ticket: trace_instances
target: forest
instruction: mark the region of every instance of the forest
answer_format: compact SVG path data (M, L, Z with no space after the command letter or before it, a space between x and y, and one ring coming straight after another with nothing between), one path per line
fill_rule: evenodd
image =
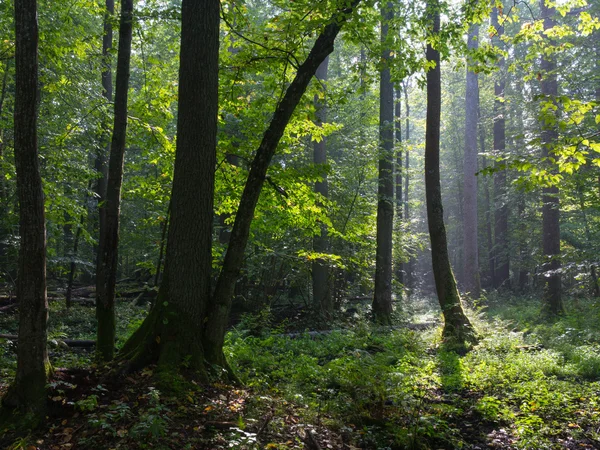
M0 3L0 447L11 450L118 449L600 449L600 4L595 0L80 0L13 0Z

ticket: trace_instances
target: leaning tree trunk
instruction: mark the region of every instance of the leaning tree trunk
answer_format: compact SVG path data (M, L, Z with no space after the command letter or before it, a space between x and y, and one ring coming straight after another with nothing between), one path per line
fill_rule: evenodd
M494 202L495 206L494 219L495 224L494 229L494 288L509 287L509 262L508 239L508 217L509 213L506 196L506 186L507 178L506 169L501 168L494 173ZM493 132L494 150L499 156L503 156L505 149L505 118L506 108L504 100L505 82L504 68L505 64L504 58L500 58L497 63L498 70L494 88L495 95ZM500 38L504 32L504 26L499 24L498 9L494 8L491 15L492 26L496 29L492 40L495 46L499 47L503 44Z
M430 42L440 31L440 17L439 4L437 0L430 0L427 4L428 15L433 22L432 35L428 36L428 41L426 54L428 63L433 65L427 72L427 103L425 157L425 180L428 224L431 243L433 270L438 298L445 322L443 335L446 340L461 344L473 340L475 336L474 330L469 320L464 313L449 259L445 226L443 218L443 212L440 177L440 144L441 86L441 72L439 51L434 49Z
M36 0L15 0L15 60L16 64L14 126L14 148L20 218L19 226L20 238L19 267L17 286L17 296L19 303L19 343L17 351L17 369L14 383L9 389L2 402L4 406L16 407L23 412L32 413L39 419L43 419L46 406L46 382L51 369L46 349L48 308L46 288L46 243L44 201L39 165L37 136L38 92L38 32Z
M315 305L327 319L333 315L333 298L331 290L330 271L326 261L319 257L312 265L313 300ZM329 250L329 240L327 236L327 225L321 224L319 234L313 238L313 248L316 253L327 253ZM323 137L320 141L314 141L314 163L323 165L327 163L326 146L326 141ZM316 125L321 127L327 119L327 108L324 100L320 100L318 95L315 95L314 101L316 112ZM328 68L329 56L320 65L316 72L316 78L326 83L328 76ZM315 183L315 192L319 194L326 199L328 196L328 185L327 176L324 175L322 181Z
M380 74L380 110L379 133L379 169L377 219L376 257L376 267L374 285L373 314L376 321L383 324L390 324L392 312L392 265L394 198L393 154L394 136L394 124L393 86L390 73L391 52L388 37L388 31L390 23L393 19L393 2L381 2L381 17L382 68Z
M133 0L122 0L121 7L114 113L114 122L109 163L108 181L106 191L106 200L101 209L103 229L100 230L99 248L96 281L97 346L96 353L99 361L111 361L114 355L115 335L115 313L114 308L115 302L119 237L121 193L127 125L127 105L133 22Z
M561 296L560 230L559 215L559 191L557 185L543 188L542 200L543 204L542 211L543 252L545 260L544 267L544 282L543 305L544 312L550 316L554 316L564 313L564 309ZM558 95L558 85L556 75L556 63L554 54L547 55L543 54L541 64L541 91L544 102L555 102ZM553 149L558 140L558 128L554 110L551 108L542 114L542 134L541 138L542 144L542 157L547 160L553 153ZM544 23L544 30L552 29L555 25L553 17L555 9L547 6L545 0L540 0L540 6ZM548 162L549 170L554 170L550 167L552 162ZM554 41L550 40L549 45L554 45Z
M478 251L478 205L477 198L478 190L477 171L478 167L477 160L477 138L479 99L478 75L473 69L473 60L468 56L466 80L465 131L464 176L463 188L464 248L464 289L473 298L477 300L480 296L480 285ZM479 25L472 25L468 39L468 48L475 51L478 47Z
M343 24L360 0L355 0L347 7L337 12L320 34L306 60L299 68L295 77L278 106L253 160L236 216L223 266L213 295L209 296L205 284L210 278L210 234L206 228L212 221L212 188L209 187L211 211L207 211L209 198L198 188L199 178L198 173L209 175L202 167L210 169L214 180L214 155L216 143L209 148L206 134L195 132L213 118L213 110L198 114L198 105L214 109L215 121L218 107L218 98L202 98L209 95L207 89L218 86L218 80L199 78L198 73L209 79L209 73L217 77L218 59L219 1L213 0L199 3L192 0L184 0L182 6L182 33L179 100L189 99L191 106L180 105L178 121L178 142L172 199L173 205L167 249L167 260L158 299L154 308L141 326L126 343L121 352L122 359L130 361L128 367L133 369L157 361L161 369L178 370L182 363L205 374L204 361L228 368L223 352L223 345L235 284L240 270L254 212L269 165L289 120L318 67L333 50L333 43ZM176 188L178 157L183 178L177 182L180 187ZM203 207L196 206L196 211L188 211L192 202L203 203ZM182 214L181 225L175 226L176 214ZM208 237L208 241L200 246L193 241ZM188 127L189 139L180 134ZM191 286L187 276L198 279ZM201 144L204 152L192 152ZM176 248L187 254L182 260ZM177 196L180 203L179 207L174 206ZM184 150L184 143L192 149Z

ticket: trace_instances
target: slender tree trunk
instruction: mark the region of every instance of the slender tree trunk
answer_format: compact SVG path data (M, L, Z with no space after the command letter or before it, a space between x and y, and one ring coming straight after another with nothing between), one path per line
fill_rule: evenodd
M133 0L121 0L121 7L114 115L114 122L110 153L108 179L105 204L100 208L104 227L101 231L99 246L99 258L97 268L96 293L96 314L98 323L96 355L100 361L110 361L114 355L115 333L115 313L114 308L116 289L120 216L120 207L127 125L127 105L133 22Z
M8 77L9 73L11 59L7 59L5 63L4 73L2 79L2 86L0 94L0 121L2 120L4 104L6 97ZM0 172L0 200L3 206L6 199L5 180L4 173ZM0 164L3 160L4 146L4 129L0 129ZM2 254L3 248L3 244L0 242L0 257Z
M488 177L484 177L484 204L486 228L487 254L489 269L489 274L487 278L491 286L493 286L494 274L493 238L492 227L492 217L490 197L490 191ZM486 153L485 136L485 130L483 126L479 126L480 148L480 153ZM482 168L487 169L487 159L484 155L482 159ZM479 107L479 119L481 123L481 111Z
M464 230L464 290L469 293L472 298L476 299L480 298L480 286L478 248L478 206L477 197L478 191L477 168L477 138L479 99L478 74L472 70L473 61L468 57L466 80L466 101L464 171L463 206ZM479 25L471 25L468 41L469 50L476 50L478 46Z
M509 287L509 275L508 212L506 193L506 183L507 177L505 169L498 169L494 175L494 204L495 208L494 219L495 224L494 235L494 286L498 288ZM506 109L504 101L505 81L504 67L505 63L504 58L500 58L496 65L498 69L494 89L496 99L494 103L494 151L501 156L505 153L505 117ZM500 39L504 32L504 27L499 23L498 8L493 8L491 16L492 25L496 31L492 39L495 46L499 47L503 44Z
M38 159L37 120L39 99L38 86L38 32L36 0L16 0L14 8L15 20L15 58L16 76L14 120L14 147L20 220L19 225L20 237L19 270L17 285L17 296L19 303L19 343L17 351L17 368L15 380L2 401L3 405L18 408L23 412L32 413L39 419L43 419L46 406L46 382L51 369L46 349L48 308L46 288L46 243L44 199Z
M394 195L393 156L394 126L393 85L391 81L390 68L391 53L388 40L388 33L389 25L393 18L393 2L381 2L381 35L383 68L380 73L380 109L379 132L379 167L377 227L376 264L374 296L372 308L375 320L380 323L387 324L391 323L392 305L392 266Z
M402 94L400 84L398 82L395 87L394 122L395 130L396 152L396 170L395 175L396 201L397 233L402 233L402 223L404 202L403 189L403 150L402 143L401 100ZM403 285L404 283L404 276L406 265L400 261L401 258L397 257L396 268L395 272L397 281ZM402 253L402 249L398 250Z
M546 314L554 316L564 313L564 309L561 296L560 229L559 214L560 209L558 196L559 191L557 186L543 188L542 200L543 204L542 211L543 251L545 260L544 269L544 280L543 309ZM556 76L556 67L555 56L543 54L541 64L541 91L544 101L555 102L558 95L558 86ZM542 158L549 158L554 153L553 149L558 140L558 132L556 121L555 112L551 111L542 112ZM540 0L540 7L544 24L544 31L555 26L554 16L555 9L547 6L545 0ZM549 162L547 167L552 171L556 170L550 166L554 163ZM550 45L554 44L553 40L550 40Z
M94 185L94 190L96 197L98 206L97 217L97 223L94 224L94 228L98 230L98 235L104 234L105 230L104 218L101 209L103 203L106 199L106 190L108 174L107 157L110 152L111 139L110 132L110 122L107 117L102 120L102 132L100 142L95 154L94 163L94 168L98 177ZM105 5L102 47L102 70L101 74L102 86L102 94L106 101L107 106L111 104L113 100L111 53L113 42L113 29L112 22L114 14L114 0L106 0ZM97 265L101 264L99 257L97 245L94 249L97 261Z
M464 313L449 259L445 226L444 222L440 178L439 153L441 102L441 78L440 55L428 42L426 54L428 63L435 65L427 71L427 106L425 156L425 181L428 223L431 242L433 270L438 298L445 322L443 334L446 340L457 342L461 346L467 341L472 341L474 337L474 330L469 320ZM440 13L438 0L429 0L427 4L428 16L433 23L431 38L439 33L440 27Z
M408 93L409 82L410 78L406 78L404 85L404 96L406 113L405 126L405 139L404 148L406 149L405 154L405 160L404 181L405 185L404 190L404 219L410 226L409 190L409 181L410 159L410 154L408 148L410 137L410 109ZM412 286L412 275L413 261L412 257L409 257L408 261L405 265L405 286L409 293Z
M319 308L326 318L332 317L333 312L333 298L331 294L330 271L328 266L325 260L318 258L312 265L313 299L316 307ZM313 238L313 248L315 252L321 253L325 253L329 252L329 241L327 235L327 226L321 223L320 234ZM325 100L319 100L318 95L315 95L314 101L316 112L316 125L320 127L327 121L327 108ZM326 141L324 137L320 142L314 141L313 145L314 149L314 163L323 165L327 163L326 146ZM320 64L316 72L316 78L322 82L326 82L328 78L328 69L329 57L326 57L324 61ZM319 182L315 183L315 192L326 198L328 197L328 187L327 176L324 175L323 180Z

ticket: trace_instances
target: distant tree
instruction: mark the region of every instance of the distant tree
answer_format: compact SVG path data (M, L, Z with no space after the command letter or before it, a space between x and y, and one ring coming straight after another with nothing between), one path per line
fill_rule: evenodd
M544 283L543 308L546 314L554 316L564 313L564 309L561 295L560 224L559 189L554 185L549 187L544 187L542 197L542 222L544 266ZM545 164L551 168L554 150L558 142L558 130L554 108L542 106L542 132L541 136L542 150L542 157L549 160ZM555 55L544 53L541 60L541 93L545 104L554 104L558 96L558 88ZM543 20L544 30L549 30L555 26L555 21L553 17L555 13L555 9L547 4L545 0L540 0L540 9ZM549 44L553 45L554 40L550 39Z
M480 286L478 248L478 204L477 200L478 186L477 178L478 164L477 136L478 122L479 96L478 74L473 70L473 61L469 56L467 59L465 113L465 135L463 197L464 275L464 289L476 300L480 295ZM468 50L474 50L478 49L479 25L472 25L468 37Z
M500 168L494 172L494 245L493 249L494 257L494 263L491 269L495 288L508 287L509 281L508 221L509 212L507 204L506 191L507 174L505 168ZM506 82L504 70L505 64L505 59L501 56L498 60L494 89L495 96L494 107L493 142L493 149L500 157L504 154L506 146L505 140L506 128L506 121L505 88ZM500 48L502 44L501 37L504 32L504 27L499 21L499 13L498 8L494 6L491 16L491 23L495 30L492 40L495 46Z
M312 265L312 278L314 303L326 317L330 317L333 312L333 298L331 290L330 271L326 261L319 257ZM313 238L313 248L316 253L327 253L329 250L329 241L327 235L327 225L321 224L319 234ZM313 158L314 163L323 165L327 163L326 142L325 138L321 138L319 141L315 140L313 144L314 151ZM315 95L316 123L320 127L327 121L327 106L324 99L319 99L319 95ZM316 78L322 82L326 82L328 78L328 74L329 56L320 65L316 73ZM324 175L323 180L315 183L315 192L326 198L328 197L328 185L327 176Z
M46 407L46 382L51 369L46 348L48 307L46 288L46 238L44 200L38 154L37 127L39 97L38 90L38 29L36 0L15 0L15 70L14 146L20 221L19 227L20 243L17 295L19 303L19 340L17 354L17 368L15 380L2 400L3 405L17 408L23 412L32 413L39 419L43 419Z
M114 308L116 289L120 218L121 190L123 179L123 172L128 114L127 102L128 98L133 20L133 0L121 0L121 7L118 52L117 59L113 133L111 142L105 203L101 207L102 218L100 222L99 253L96 274L96 312L98 321L96 354L100 361L111 361L114 355L115 339L115 312Z
M443 335L446 340L455 342L461 345L476 338L473 327L463 310L455 279L450 265L443 211L440 178L440 126L441 104L441 78L440 53L432 44L438 37L440 29L440 6L438 0L428 0L427 5L427 16L430 21L426 53L427 61L430 65L426 75L427 99L425 158L425 180L427 211L427 215L431 245L433 269L437 294L445 322Z
M391 322L392 306L392 251L394 204L394 178L393 174L394 122L393 86L390 73L391 52L388 40L388 32L390 24L393 19L393 2L381 2L381 18L382 67L380 73L379 166L378 200L377 215L377 239L375 283L373 305L373 313L377 322L386 324Z

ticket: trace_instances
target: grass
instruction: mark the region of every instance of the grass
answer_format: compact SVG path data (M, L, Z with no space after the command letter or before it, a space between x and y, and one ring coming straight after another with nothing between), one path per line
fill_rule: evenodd
M145 439L157 448L218 448L261 449L305 448L300 428L312 426L323 446L376 449L501 448L533 449L600 448L600 305L589 299L566 303L568 314L554 321L541 320L540 305L532 298L491 297L482 301L486 308L470 315L483 339L467 354L462 357L442 346L439 327L427 331L395 330L382 333L360 318L352 325L327 335L286 337L284 327L275 325L267 313L247 318L227 335L225 354L246 386L242 389L222 385L217 381L209 387L195 387L171 398L157 391L151 369L131 377L116 389L104 389L95 378L78 381L79 387L68 391L70 381L54 381L52 401L66 401L73 406L53 418L53 436L63 429L62 421L68 420L67 430L73 431L71 443L110 448L141 448ZM53 303L50 337L56 341L62 338L94 338L93 308L76 307L69 311ZM118 331L120 344L146 314L142 308L120 303ZM51 349L54 366L90 367L90 353L71 351L58 346ZM14 349L6 342L0 344L0 371L4 383L14 375ZM428 319L439 315L425 302L412 301L410 315ZM225 420L234 422L237 426L225 431L209 431L205 423ZM19 442L45 441L39 448L52 448L43 431ZM16 319L0 315L0 328L10 330Z

